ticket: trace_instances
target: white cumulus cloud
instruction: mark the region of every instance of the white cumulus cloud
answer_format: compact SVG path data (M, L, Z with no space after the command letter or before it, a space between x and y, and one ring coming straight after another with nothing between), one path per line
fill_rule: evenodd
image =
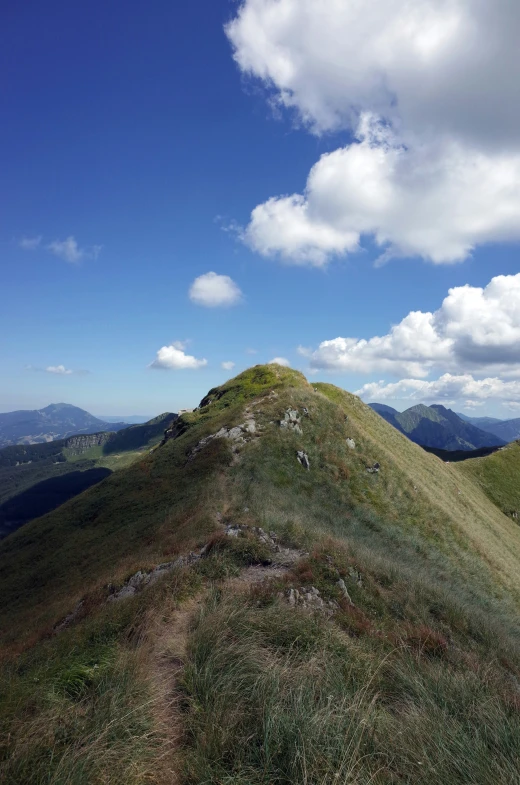
M277 364L286 367L290 367L290 364L289 360L283 357L276 357L271 360L270 360L268 364Z
M467 407L471 408L482 402L491 401L514 402L520 403L520 381L509 381L494 377L490 377L479 380L469 374L457 375L446 373L436 380L432 381L413 379L403 379L394 383L386 383L382 381L366 384L355 393L368 402L390 400L406 400L412 402L429 402L440 401L453 402L464 400Z
M451 140L405 148L390 131L382 129L375 119L364 115L360 127L358 141L321 157L311 170L304 193L272 198L254 209L243 237L252 248L264 255L279 255L288 262L323 266L334 256L359 249L363 236L372 236L387 260L392 256L419 256L436 264L463 261L478 243L520 239L520 153L496 152L485 154Z
M520 274L494 277L485 288L465 286L452 288L438 310L432 313L417 311L411 312L385 335L362 339L351 337L341 337L324 341L314 350L300 347L300 353L309 358L311 368L360 373L389 373L396 376L411 376L426 377L433 371L467 372L480 374L493 371L509 377L520 375Z
M193 282L189 290L189 297L195 304L207 307L213 307L230 306L239 302L242 297L242 292L236 283L228 276L224 275L220 275L214 272L209 272L196 278Z
M225 27L240 71L262 81L268 92L270 101L294 111L302 124L314 133L345 130L355 134L355 141L322 157L311 170L303 193L273 197L255 208L242 237L258 252L302 264L323 265L333 257L355 251L367 236L381 247L383 261L393 256L418 256L436 263L461 262L480 243L519 240L520 184L520 81L510 77L520 69L518 39L520 4L504 0L350 0L243 0L234 19Z
M225 361L221 363L221 367L225 370L231 371L235 366L235 363L232 361Z
M63 240L55 240L48 245L47 249L60 258L72 264L78 264L86 259L97 258L102 248L99 244L88 248L79 246L76 240L72 235Z
M148 366L153 369L170 370L197 369L207 365L207 359L198 359L191 355L186 354L184 350L186 347L186 342L177 341L167 346L163 346L157 353L155 360Z

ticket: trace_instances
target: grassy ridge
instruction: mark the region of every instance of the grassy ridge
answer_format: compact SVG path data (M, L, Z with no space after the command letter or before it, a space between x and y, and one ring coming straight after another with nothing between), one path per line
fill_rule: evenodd
M493 503L506 515L510 517L515 513L518 517L520 510L520 442L514 442L489 456L468 461L463 465L457 466L457 470L466 478L473 480L484 492Z
M518 618L520 531L457 466L447 466L409 441L355 397L330 385L309 385L299 373L275 366L254 368L209 393L198 411L183 416L175 438L53 513L23 528L0 544L1 629L4 658L0 706L6 743L0 768L10 782L41 783L171 783L173 766L178 781L199 785L226 782L235 785L365 783L517 783L520 730ZM283 542L308 552L284 577L250 588L231 579L246 561L263 558L245 542L218 537L219 519L276 531ZM153 643L174 628L175 609L192 593L206 598L187 633L182 676L175 689L182 706L183 741L172 751L172 718L165 723L153 673L173 674L178 655ZM136 571L212 539L210 558L117 607L104 604L108 583L117 584ZM234 456L228 440L214 439L190 461L190 451L203 437L244 421L244 405L254 414L258 433ZM337 602L340 610L331 618L289 606L279 594L304 585L315 585L323 598ZM58 637L44 638L54 623L72 609L80 597L85 598L85 619ZM288 407L300 411L303 435L278 427ZM307 473L296 459L296 451L304 449L311 463ZM343 600L336 581L344 579L354 605ZM128 731L117 717L132 716ZM46 728L41 745L36 728ZM366 472L377 461L380 473Z

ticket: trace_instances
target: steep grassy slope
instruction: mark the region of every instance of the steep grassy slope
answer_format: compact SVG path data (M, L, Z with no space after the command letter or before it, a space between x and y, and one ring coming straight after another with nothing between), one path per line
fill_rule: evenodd
M466 478L473 479L494 504L505 514L511 518L514 514L517 521L520 510L520 442L515 442L503 448L492 455L467 461L463 466L458 466L457 470Z
M520 597L520 531L470 479L413 444L352 395L326 384L309 385L299 373L276 366L259 366L209 393L197 411L182 417L161 446L92 489L7 538L0 547L0 630L4 662L0 685L0 709L4 742L0 756L0 780L29 784L232 783L236 785L364 783L516 783L520 740L520 666L518 616ZM207 544L204 557L122 602L107 602L107 596L135 573ZM253 528L261 526L299 557L285 568L263 568L270 554ZM313 586L330 611L290 604L290 590ZM52 628L82 600L82 604L69 628L53 636ZM297 459L298 450L307 454L309 471ZM228 429L243 424L236 442ZM233 524L234 537L225 536L224 525Z

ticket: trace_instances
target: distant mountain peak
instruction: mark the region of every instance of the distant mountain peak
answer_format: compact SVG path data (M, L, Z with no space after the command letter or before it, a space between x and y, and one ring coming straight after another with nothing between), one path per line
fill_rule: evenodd
M441 404L435 404L428 406L422 403L417 404L400 413L390 407L376 403L370 405L376 412L413 441L423 446L445 450L463 450L467 451L483 447L500 446L507 443L501 435L482 429L459 417L455 412Z

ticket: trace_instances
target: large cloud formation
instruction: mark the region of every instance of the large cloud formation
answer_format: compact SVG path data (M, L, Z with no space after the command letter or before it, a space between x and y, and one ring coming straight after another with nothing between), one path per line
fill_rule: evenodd
M375 401L380 402L386 400L407 400L413 402L419 401L429 403L441 400L448 402L464 400L466 407L471 408L489 401L506 402L512 410L517 409L520 402L520 381L508 381L495 377L489 377L481 380L475 379L470 374L458 375L446 374L442 375L438 380L431 381L412 379L403 379L395 383L375 382L366 384L355 393L369 402Z
M465 286L450 289L440 308L433 313L417 311L410 313L386 335L363 339L340 337L322 342L316 350L300 349L300 353L309 357L311 368L360 373L389 373L393 375L425 378L434 370L458 374L462 372L480 375L491 372L499 373L505 378L520 377L520 274L494 277L485 288ZM426 390L427 386L417 384L417 390Z
M245 0L226 29L240 70L263 81L273 101L294 111L302 124L315 134L345 130L355 137L349 144L321 158L311 170L304 193L273 197L255 208L243 236L255 250L296 263L323 265L333 256L356 250L367 235L381 246L383 260L395 255L420 256L435 263L461 262L479 242L520 240L520 142L517 131L520 121L520 81L512 77L520 68L520 53L516 36L520 26L520 4L505 0L351 0Z

